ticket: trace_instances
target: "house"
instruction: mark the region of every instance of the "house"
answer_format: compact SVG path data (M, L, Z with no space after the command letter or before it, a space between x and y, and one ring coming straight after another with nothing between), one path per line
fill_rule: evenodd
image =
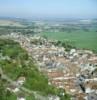
M70 55L71 55L75 53L76 53L76 49L71 49L70 51Z
M87 87L85 93L91 93L95 91L91 89L92 88Z
M88 94L88 95L86 100L97 100L97 94L95 93L92 93Z

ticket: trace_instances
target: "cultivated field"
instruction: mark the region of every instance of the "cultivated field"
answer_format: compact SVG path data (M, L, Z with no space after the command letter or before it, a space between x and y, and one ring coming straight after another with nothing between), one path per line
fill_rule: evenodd
M0 19L0 26L14 26L19 27L23 27L23 25L19 22L11 20L4 20Z
M77 31L73 31L69 33L67 32L49 32L41 33L42 36L46 36L47 38L51 39L55 40L53 39L64 41L68 41L75 45L77 48L82 48L89 49L97 51L97 32L93 31L86 32L81 30Z

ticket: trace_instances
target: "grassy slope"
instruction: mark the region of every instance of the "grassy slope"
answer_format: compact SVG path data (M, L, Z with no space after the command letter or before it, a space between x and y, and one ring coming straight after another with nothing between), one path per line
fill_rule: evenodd
M47 32L40 34L46 36L50 39L53 39L65 41L70 41L78 48L82 48L89 49L97 51L97 32L91 31L87 32L83 31L75 31L70 33L66 32Z
M36 91L41 91L41 92L43 91L44 93L44 89L48 88L49 89L48 81L46 77L39 72L37 68L34 64L32 60L27 57L27 55L26 51L21 48L19 44L9 40L0 40L0 49L3 55L6 56L8 56L12 59L8 60L0 60L0 68L1 66L3 70L5 74L6 74L11 78L14 80L15 80L20 76L22 75L25 76L27 81L25 82L25 86L30 89L32 89ZM48 92L52 92L52 90L50 91L46 91Z
M39 72L37 68L34 64L32 60L32 59L27 56L27 52L21 48L19 44L15 42L10 40L6 40L0 39L0 54L1 52L4 56L8 56L12 59L8 60L0 60L0 67L2 67L4 73L10 77L11 79L15 80L20 76L25 76L26 78L26 83L25 81L24 86L31 90L37 91L42 94L45 95L51 94L58 95L60 92L60 90L59 90L54 87L50 85L48 85L48 81L47 77L46 77L41 73ZM69 98L70 97L65 97L68 98ZM62 100L64 100L63 98ZM68 100L70 99L66 99Z

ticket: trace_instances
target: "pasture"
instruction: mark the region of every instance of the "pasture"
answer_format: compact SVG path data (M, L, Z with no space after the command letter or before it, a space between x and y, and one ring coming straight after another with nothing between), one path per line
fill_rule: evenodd
M41 36L45 36L49 39L55 40L68 41L72 43L72 44L78 48L87 49L93 50L97 52L97 32L93 31L85 32L87 31L80 30L78 31L73 31L69 33L67 32L47 32L41 33Z

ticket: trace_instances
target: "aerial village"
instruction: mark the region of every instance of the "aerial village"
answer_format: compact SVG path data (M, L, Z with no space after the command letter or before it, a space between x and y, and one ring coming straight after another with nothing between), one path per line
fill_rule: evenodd
M48 80L49 80L48 84L56 86L57 88L61 88L63 89L72 96L71 100L96 100L97 98L97 55L91 51L89 50L84 50L72 48L71 50L67 52L64 47L55 46L53 43L55 41L45 39L45 38L38 36L32 36L28 37L24 35L15 33L12 33L7 36L7 37L11 38L16 41L20 43L20 45L28 51L29 56L31 56L35 61L40 71L44 73L44 74L48 76ZM18 80L20 80L19 84L23 83L25 79L23 77L22 83L20 79Z

